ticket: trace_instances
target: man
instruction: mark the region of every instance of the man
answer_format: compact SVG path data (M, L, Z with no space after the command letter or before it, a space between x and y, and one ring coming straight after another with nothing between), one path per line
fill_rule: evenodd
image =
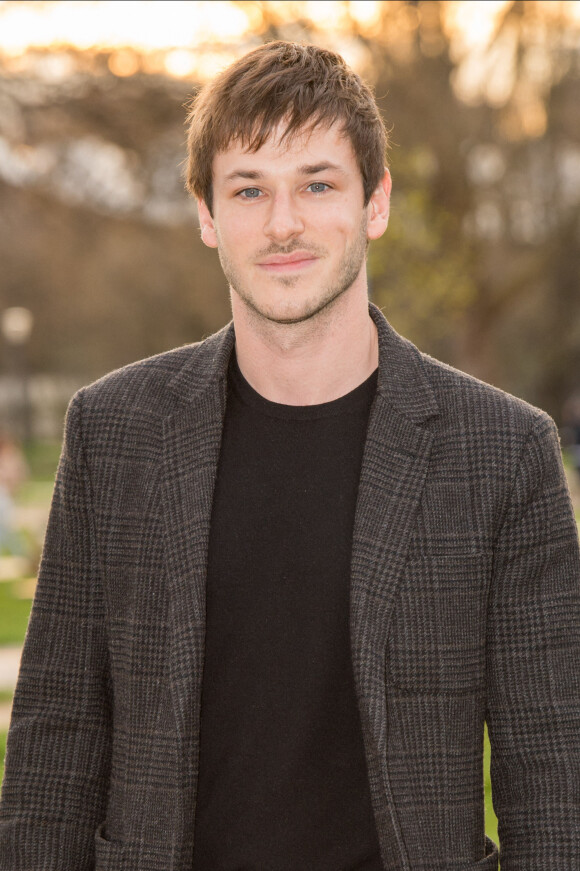
M484 721L490 730L494 802L499 817L502 871L577 871L580 864L579 550L554 424L544 413L425 356L395 333L367 299L365 252L387 227L390 179L384 167L385 132L371 93L339 56L318 48L279 42L263 46L238 61L197 96L190 117L188 185L198 200L202 239L217 250L231 289L233 324L205 341L125 368L80 391L71 404L40 576L14 706L1 817L0 868L4 871L116 869L131 871L304 871L490 871L498 867L498 850L484 835L482 756Z

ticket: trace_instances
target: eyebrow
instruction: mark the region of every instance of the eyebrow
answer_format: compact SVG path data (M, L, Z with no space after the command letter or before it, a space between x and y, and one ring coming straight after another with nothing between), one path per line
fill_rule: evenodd
M344 175L344 169L338 165L328 161L315 164L308 164L298 167L298 172L302 175L313 175L330 170L338 171ZM258 170L249 170L237 169L228 174L224 179L227 181L238 179L258 180L264 178L264 173Z
M249 170L240 170L235 170L228 174L225 178L226 181L233 180L239 178L246 179L255 180L259 179L263 177L263 173L259 171Z
M298 168L298 170L301 174L308 175L316 174L330 170L334 170L339 172L344 173L344 169L340 166L328 161L326 161L321 163L308 165L304 165Z

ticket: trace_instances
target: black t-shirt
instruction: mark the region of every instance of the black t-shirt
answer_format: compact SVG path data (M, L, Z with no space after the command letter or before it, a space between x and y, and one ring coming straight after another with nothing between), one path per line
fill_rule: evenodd
M355 507L368 415L376 388L377 372L347 396L316 406L287 406L265 400L244 380L233 354L228 376L228 399L212 514L208 561L206 650L202 697L200 771L195 829L194 871L382 871L372 809L352 669L349 633L350 564Z

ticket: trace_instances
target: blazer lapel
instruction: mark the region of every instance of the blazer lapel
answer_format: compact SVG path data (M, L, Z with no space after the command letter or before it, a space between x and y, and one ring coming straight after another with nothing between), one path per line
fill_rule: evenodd
M170 598L170 618L172 634L170 667L178 729L190 745L201 683L205 627L205 579L213 490L219 456L222 421L222 404L218 391L208 391L201 403L187 408L166 422L164 470L164 511L166 535L166 560Z
M409 866L393 807L386 761L386 702L384 684L386 642L392 608L404 566L412 527L426 479L432 436L422 424L438 412L432 390L423 373L419 352L390 328L378 310L371 306L371 313L379 332L379 377L377 393L370 415L360 480L354 531L351 573L351 638L354 675L358 698L375 816L383 849L383 857L389 871L406 871Z
M201 345L193 348L191 361L169 385L179 399L177 410L166 419L164 424L163 485L163 508L166 540L165 559L170 610L170 672L172 697L180 748L180 766L183 802L176 823L182 833L182 864L186 865L191 853L199 752L199 730L205 637L205 604L207 559L213 494L219 457L223 419L225 413L227 364L234 342L233 328L228 327Z

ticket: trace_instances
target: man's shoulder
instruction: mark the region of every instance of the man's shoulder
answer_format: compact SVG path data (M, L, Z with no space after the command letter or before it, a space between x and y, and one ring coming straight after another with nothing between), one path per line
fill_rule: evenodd
M72 400L82 402L83 407L102 414L108 410L161 415L169 413L190 395L202 389L225 370L224 361L219 357L227 358L234 342L229 324L220 331L198 342L182 346L126 365L107 374L79 390Z
M184 367L193 361L201 343L192 343L143 359L131 363L110 372L80 389L79 393L85 405L98 406L121 403L138 404L142 402L149 403L163 396L172 380Z
M377 326L379 335L379 390L395 408L414 423L421 425L427 422L432 430L448 434L450 438L457 438L458 433L469 434L500 432L529 432L535 425L553 427L553 423L546 413L527 402L425 353L395 331L378 308L371 304L370 313Z
M474 376L451 366L422 352L418 352L425 375L434 393L443 425L455 423L459 425L465 430L478 430L529 433L534 427L553 427L553 422L546 412L530 403Z

